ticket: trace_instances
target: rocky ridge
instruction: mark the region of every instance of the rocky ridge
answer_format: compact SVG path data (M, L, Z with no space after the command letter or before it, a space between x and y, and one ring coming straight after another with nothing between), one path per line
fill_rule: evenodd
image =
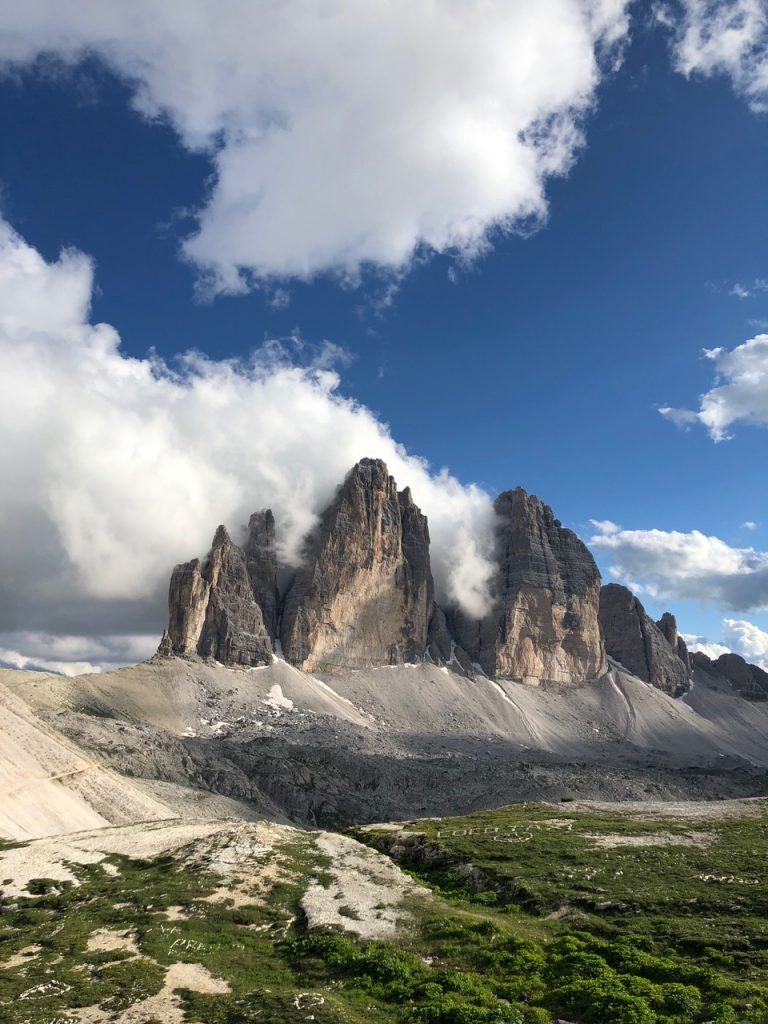
M758 666L746 662L744 658L734 653L723 654L713 661L704 652L697 652L692 655L693 664L712 678L723 682L747 700L756 701L768 701L768 673Z
M600 594L599 619L607 654L634 675L674 697L683 695L690 688L691 666L687 648L678 633L675 617L667 612L657 624L648 616L641 602L629 589L619 584L611 583L602 587Z
M340 671L431 660L470 675L479 670L492 678L539 682L572 683L598 678L607 669L598 620L600 576L591 554L573 532L562 527L550 508L521 488L501 494L494 505L498 524L492 607L482 621L470 621L456 609L442 610L436 603L430 562L428 522L407 488L400 492L382 460L363 459L351 470L305 545L303 561L282 597L278 591L274 517L269 509L252 515L244 548L236 546L221 526L205 561L195 560L174 568L169 593L169 625L158 654L215 659L228 666L268 665L279 640L286 661L306 671Z
M398 492L396 484L381 460L363 459L352 469L307 545L306 556L285 597L280 635L285 658L306 671L360 668L420 661L425 657L430 623L434 610L434 586L431 573L427 519L413 501L409 489Z
M591 553L573 532L563 527L549 507L520 488L499 494L494 506L497 518L496 557L498 570L492 583L493 607L482 620L472 621L459 611L452 613L451 624L458 642L492 678L530 681L578 682L599 677L607 669L598 620L600 575Z
M159 653L163 655L195 656L212 659L226 665L249 667L269 664L272 660L272 639L266 627L263 613L255 595L262 591L264 580L252 580L243 550L232 542L225 527L219 526L214 537L211 550L203 563L198 559L176 566L172 574L169 591L169 626L160 643Z
M495 572L491 581L491 604L483 619L473 619L456 607L441 608L435 601L428 522L407 488L400 491L381 459L363 459L350 471L306 542L302 562L282 595L279 590L275 519L269 508L252 514L242 547L234 543L223 525L217 529L209 555L174 567L169 588L169 623L158 650L158 655L212 660L233 668L271 665L276 650L292 665L308 672L341 672L428 661L471 677L479 672L495 680L558 685L583 683L600 678L608 668L606 655L643 680L675 698L688 692L695 669L752 701L768 700L768 673L730 653L713 662L702 654L690 654L671 612L654 622L635 595L619 584L602 585L593 556L575 533L563 527L547 504L520 488L502 493L496 500Z

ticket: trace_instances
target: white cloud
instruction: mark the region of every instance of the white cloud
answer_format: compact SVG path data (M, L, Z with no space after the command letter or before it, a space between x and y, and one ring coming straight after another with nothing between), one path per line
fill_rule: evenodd
M748 520L741 524L742 528L752 531L756 530L758 528L758 524L754 521Z
M119 336L110 325L88 323L93 267L84 255L68 251L51 264L0 221L0 436L8 440L0 449L0 625L4 658L33 658L38 665L76 661L93 665L134 658L162 630L167 582L172 564L206 552L216 525L223 521L236 533L251 512L268 504L275 512L285 558L295 560L302 539L350 467L362 456L382 456L401 487L410 485L416 500L429 516L435 574L442 597L449 593L476 614L484 605L493 512L489 496L478 487L462 485L446 471L435 473L394 441L387 426L363 406L340 395L336 363L344 353L329 341L313 349L298 337L265 345L247 361L213 361L198 353L185 353L172 367L153 357L131 359L121 353ZM85 643L82 635L112 640Z
M712 660L717 660L721 655L725 654L732 653L732 649L723 644L711 641L705 637L689 634L680 634L691 652L699 652L704 654Z
M0 633L0 666L41 671L47 671L69 675L107 671L121 665L143 661L154 653L157 647L157 635L119 635L107 636L99 639L87 636L70 636L20 631L15 633Z
M411 0L407 3L297 0L231 0L223 7L215 0L160 3L150 0L27 0L6 6L0 38L0 62L20 67L49 52L69 63L94 52L132 85L134 107L147 118L168 118L187 148L210 153L216 173L195 233L184 244L184 253L201 268L212 290L241 291L258 279L311 275L330 270L352 279L368 264L401 273L418 249L458 252L465 259L484 251L491 229L518 230L546 216L546 178L567 172L583 141L582 121L594 103L602 54L610 64L628 31L627 0L540 0L530 4L493 0Z
M723 619L723 626L724 639L734 651L740 654L748 661L768 671L768 633L749 621L730 619Z
M46 658L39 659L27 656L16 650L0 647L0 668L9 668L13 669L52 673L71 676L101 672L100 666L87 662L63 662Z
M768 8L764 0L682 0L682 17L678 22L675 52L677 66L684 74L725 75L729 77L737 91L746 97L753 109L760 111L768 108Z
M750 548L733 548L718 538L696 531L620 530L610 532L600 531L588 541L592 548L610 560L610 572L613 577L637 592L646 594L659 603L680 600L695 600L733 610L759 609L768 607L768 553Z
M763 292L768 291L768 280L764 279L755 279L747 284L735 283L729 292L729 295L742 299L752 298L757 294Z
M700 397L698 411L663 406L659 410L661 414L680 426L686 427L700 422L707 430L714 441L718 442L731 438L729 427L738 422L761 426L768 426L768 334L760 334L731 350L722 347L704 351L704 355L714 364L716 375L715 386Z
M609 535L617 533L621 530L620 526L610 520L602 520L590 519L589 521L592 526L597 529L599 534L604 535Z
M714 661L723 654L732 653L740 654L747 661L768 671L768 633L749 621L726 618L722 622L723 642L714 642L705 637L682 634L690 650L694 652L702 652Z

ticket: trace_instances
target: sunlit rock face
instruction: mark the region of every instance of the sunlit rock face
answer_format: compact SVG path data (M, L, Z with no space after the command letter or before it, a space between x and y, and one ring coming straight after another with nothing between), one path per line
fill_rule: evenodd
M679 696L690 688L690 666L686 647L684 651L685 657L680 657L676 622L673 616L665 616L658 625L648 616L641 602L628 588L618 584L608 584L602 588L600 600L600 621L607 653L633 674L672 696Z
M208 657L225 665L242 666L268 665L272 660L272 639L265 625L261 609L255 598L243 550L233 543L224 527L220 526L215 534L211 550L202 563L196 559L178 566L173 570L169 591L169 626L160 646L160 654Z
M364 458L351 470L307 545L304 565L299 569L285 597L281 632L282 648L287 660L307 671L365 667L420 661L425 657L434 605L434 590L430 566L428 521L413 501L408 489L399 492L383 461Z
M492 585L493 607L482 620L473 620L456 610L450 617L455 639L490 677L501 679L516 679L531 683L546 681L566 684L595 679L605 672L606 662L598 621L600 574L588 549L573 532L563 527L547 505L521 488L500 494L494 505L497 518L496 547L497 570Z

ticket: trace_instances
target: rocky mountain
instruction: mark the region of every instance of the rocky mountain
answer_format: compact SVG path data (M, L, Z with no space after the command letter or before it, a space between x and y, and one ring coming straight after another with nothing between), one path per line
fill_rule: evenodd
M491 678L516 679L537 683L543 679L560 683L579 682L599 677L607 669L598 620L600 574L589 550L571 530L565 529L541 500L519 488L499 494L494 506L497 519L496 553L497 569L492 585L494 605L484 619L472 621L460 612L452 613L451 624L457 641Z
M685 642L678 632L677 622L675 616L669 612L664 612L660 620L656 621L657 626L664 635L668 642L690 673L693 666L691 655Z
M282 598L278 590L274 516L268 509L252 515L243 548L236 546L221 526L207 559L178 565L172 575L169 597L169 624L159 654L213 658L227 665L268 664L277 639L288 662L307 671L335 671L420 662L427 659L473 675L478 665L490 678L567 683L596 679L607 669L598 620L600 576L590 552L571 530L564 529L549 507L520 488L501 494L496 501L497 535L493 604L482 621L471 620L454 608L447 614L435 604L427 520L407 489L400 491L382 460L363 459L351 470L305 545L303 561Z
M280 597L277 580L277 557L275 547L275 522L272 510L266 509L255 513L250 517L244 551L246 567L254 598L261 611L265 628L271 638L276 638L278 634L280 611Z
M612 583L601 588L600 596L599 619L607 653L631 673L672 696L679 696L689 690L691 670L687 648L678 634L676 620L670 613L666 613L657 625L649 616L639 600L627 587Z
M370 667L420 661L425 658L430 623L434 610L434 588L430 566L428 521L415 504L408 489L399 492L383 461L364 458L351 470L307 545L304 562L285 596L281 630L282 649L287 660L307 671Z
M734 653L723 654L715 660L710 659L707 655L701 652L697 652L692 655L693 664L712 678L726 683L741 696L749 700L758 701L768 701L768 673L758 666L747 663L745 659Z
M187 656L194 655L212 659L226 665L249 666L267 665L272 662L272 639L266 627L261 608L257 602L244 551L232 542L224 526L219 526L214 537L211 550L203 562L198 559L176 566L172 574L169 592L169 626L161 641L159 654ZM259 578L256 586L262 589L263 581Z
M688 692L694 668L750 700L768 700L768 673L730 653L713 662L704 655L690 655L673 615L667 612L655 623L636 596L619 584L603 586L592 555L576 534L561 525L547 505L521 488L504 492L496 498L495 571L490 584L491 607L481 619L471 618L457 607L440 608L435 601L428 522L407 488L399 491L383 460L363 459L352 468L305 543L302 561L282 595L279 588L275 517L268 508L252 514L241 546L233 542L223 525L218 528L208 555L174 567L169 588L169 622L157 654L213 660L227 666L253 667L271 664L278 643L287 662L307 672L339 672L430 661L471 677L480 671L492 679L539 683L570 684L596 680L607 671L606 654L636 676L674 697Z

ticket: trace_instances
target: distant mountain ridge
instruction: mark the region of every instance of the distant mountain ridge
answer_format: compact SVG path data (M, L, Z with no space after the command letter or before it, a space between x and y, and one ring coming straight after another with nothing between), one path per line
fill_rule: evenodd
M481 619L473 619L457 606L440 607L435 599L428 523L408 488L399 491L383 460L364 458L351 469L304 546L303 559L283 595L279 592L275 521L269 508L252 514L243 548L233 542L224 526L217 528L209 555L174 567L169 588L169 623L158 650L158 655L209 659L234 668L270 665L276 651L301 671L333 672L430 661L470 676L480 672L493 679L564 685L599 679L608 669L608 656L641 679L674 697L688 692L695 665L749 699L768 699L768 674L733 655L714 663L689 653L670 612L654 623L632 591L614 582L603 587L593 556L576 534L562 526L548 506L521 488L504 492L495 500L495 570L491 582L491 606Z

